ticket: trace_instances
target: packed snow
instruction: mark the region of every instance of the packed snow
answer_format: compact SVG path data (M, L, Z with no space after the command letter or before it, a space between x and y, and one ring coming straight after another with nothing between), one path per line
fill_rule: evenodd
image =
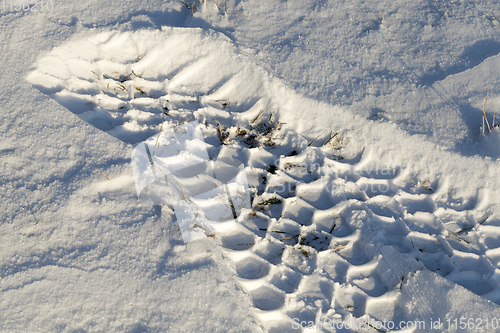
M499 174L500 131L498 126L500 50L500 4L492 1L298 1L294 0L98 2L86 0L68 4L56 2L18 7L18 3L2 3L2 112L0 154L2 220L0 224L0 332L265 332L496 332L500 326L500 186Z

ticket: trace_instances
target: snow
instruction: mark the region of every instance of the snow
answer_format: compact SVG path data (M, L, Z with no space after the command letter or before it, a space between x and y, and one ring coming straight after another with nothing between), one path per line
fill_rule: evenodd
M0 17L2 54L0 146L0 204L3 218L0 223L0 331L95 332L295 332L374 331L365 323L424 321L427 329L399 328L395 331L426 332L437 319L444 324L483 318L482 331L490 331L500 311L500 243L498 158L500 154L498 128L483 131L481 127L487 89L486 117L491 125L498 106L499 3L492 1L270 1L254 0L201 3L191 11L179 1L127 1L102 3L86 0L73 3L55 3L51 12L10 11L8 2ZM192 207L179 200L168 201L174 190L161 185L139 184L138 175L146 176L149 165L134 166L133 157L147 139L150 152L161 142L155 161L175 168L195 156L214 161L215 184L231 181L227 167L241 165L251 202L237 207L237 222L212 231L195 227L197 240L184 237ZM191 183L192 199L210 218L228 209L227 203L202 190L209 183ZM197 126L195 141L184 141L173 129L180 126ZM346 324L364 321L360 328L319 327L328 320ZM178 156L164 147L169 141L184 149ZM447 325L441 331L469 331Z

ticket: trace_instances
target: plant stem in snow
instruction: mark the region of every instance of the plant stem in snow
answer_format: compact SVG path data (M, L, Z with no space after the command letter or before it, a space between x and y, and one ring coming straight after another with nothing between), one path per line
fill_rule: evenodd
M491 129L486 117L485 111L488 97L489 92L489 88L488 86L487 93L485 101L485 104L483 110L483 135L485 132L485 120L488 127L489 132Z

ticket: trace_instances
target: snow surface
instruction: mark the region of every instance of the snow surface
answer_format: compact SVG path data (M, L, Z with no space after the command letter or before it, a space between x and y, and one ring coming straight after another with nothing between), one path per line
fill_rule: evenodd
M500 154L500 134L496 127L484 135L480 128L487 87L491 87L485 111L490 125L500 101L497 95L500 43L499 25L500 5L492 1L250 1L206 2L191 10L174 0L137 2L131 1L55 3L51 12L2 11L0 19L2 27L2 121L0 125L1 196L0 251L0 330L7 332L266 332L298 332L293 321L316 322L331 319L347 322L356 319L432 322L468 318L500 318L500 239L498 158ZM209 157L228 164L243 163L252 195L252 208L241 214L235 228L184 244L171 206L137 198L130 161L134 146L160 132L161 125L174 126L192 117L200 122ZM328 332L334 329L310 327L303 332ZM375 331L366 324L363 328L337 331ZM471 331L448 327L447 331Z

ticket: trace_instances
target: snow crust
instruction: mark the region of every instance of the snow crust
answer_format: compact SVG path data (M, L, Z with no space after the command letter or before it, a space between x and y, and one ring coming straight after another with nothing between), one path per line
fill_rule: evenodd
M500 247L498 157L500 152L497 128L483 136L480 126L487 86L491 86L485 112L490 122L499 104L497 94L499 60L498 3L491 1L397 2L265 1L228 1L228 8L208 3L190 11L177 1L56 3L52 12L2 12L2 121L0 125L0 189L2 218L0 225L0 327L3 331L120 332L211 331L215 332L314 331L319 328L293 329L294 319L315 323L329 317L345 322L354 319L425 321L498 316ZM228 162L243 162L254 201L247 217L232 230L184 244L171 208L137 198L130 159L134 146L158 132L162 122L176 124L192 116L206 126L202 131L209 155Z

